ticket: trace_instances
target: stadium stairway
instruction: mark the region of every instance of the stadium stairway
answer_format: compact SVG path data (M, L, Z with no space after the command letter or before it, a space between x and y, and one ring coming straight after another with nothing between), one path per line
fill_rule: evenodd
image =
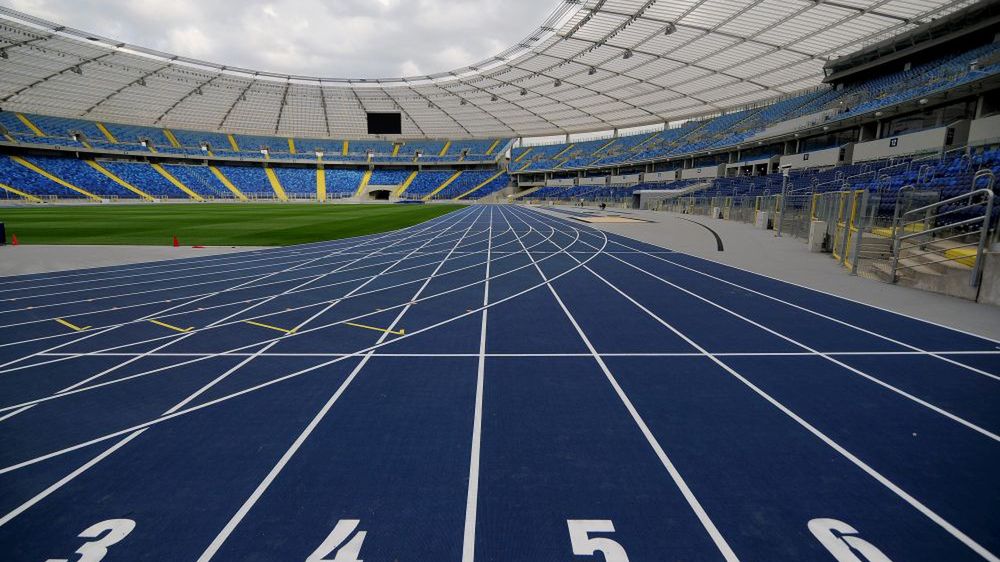
M141 190L129 183L125 181L93 160L84 160L85 163L103 175L107 177L119 185L139 196L139 197L148 201L154 200L155 198L149 194Z
M237 199L241 201L247 201L248 199L246 195L241 191L225 176L221 170L214 166L209 166L209 168L212 173L226 188L230 190Z
M355 196L360 199L364 194L367 187L371 179L372 173L371 169L365 171L363 175ZM346 141L345 142L345 148L346 146Z
M173 185L186 194L192 199L199 202L204 201L203 197L192 190L187 186L167 171L159 164L153 163L151 167Z
M274 169L270 167L266 167L265 172L269 181L270 185L279 201L288 201L289 199Z
M506 172L501 170L501 171L490 177L484 181L478 184L471 189L455 197L455 200L460 200L464 199L468 196L473 194L491 183Z
M42 203L43 200L35 196L25 192L19 190L13 187L0 183L0 190L13 194L26 200L33 203Z
M426 195L422 198L423 201L427 201L433 198L436 194L440 192L446 188L452 183L459 178L463 171L456 171L455 173L439 186L431 192Z
M317 164L316 181L316 185L317 201L323 202L327 200L326 174L323 164Z
M409 175L405 181L401 184L397 190L393 192L392 196L397 198L401 197L404 192L408 189L418 175L418 171L412 171Z
M101 198L94 194L62 179L50 173L38 166L18 156L9 156L12 161L66 188L76 192L92 200L100 202Z

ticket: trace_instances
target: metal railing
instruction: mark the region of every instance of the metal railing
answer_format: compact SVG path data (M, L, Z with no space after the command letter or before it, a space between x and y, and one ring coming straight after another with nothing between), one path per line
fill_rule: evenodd
M901 271L943 263L958 262L971 265L970 286L978 287L982 277L983 255L990 235L994 195L991 182L991 189L976 189L964 194L900 213L893 226L894 237L891 281L896 282ZM969 218L959 218L971 214Z

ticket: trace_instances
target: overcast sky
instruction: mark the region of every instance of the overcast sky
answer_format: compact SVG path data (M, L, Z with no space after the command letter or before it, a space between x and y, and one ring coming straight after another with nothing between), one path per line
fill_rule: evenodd
M0 0L0 4L55 22L133 44L223 64L273 72L328 77L399 77L441 72L478 62L507 48L533 31L556 5L554 0Z

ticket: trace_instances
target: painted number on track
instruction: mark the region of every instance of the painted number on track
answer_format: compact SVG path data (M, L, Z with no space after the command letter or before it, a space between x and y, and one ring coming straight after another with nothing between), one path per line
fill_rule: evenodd
M810 531L838 562L892 562L889 558L876 547L858 536L859 531L843 521L827 518L818 518L809 521L808 527Z
M366 536L366 531L356 531L361 521L353 520L340 520L320 546L307 558L305 562L363 562L359 557L362 544Z
M567 522L573 554L580 556L592 556L599 552L604 555L605 562L630 562L623 546L608 537L592 537L591 533L614 533L615 529L612 520L568 520Z
M86 529L78 535L80 538L97 539L83 543L75 552L81 555L77 562L100 562L108 553L108 548L124 539L136 526L135 521L128 519L111 519L96 523ZM50 559L45 562L69 562L65 559Z

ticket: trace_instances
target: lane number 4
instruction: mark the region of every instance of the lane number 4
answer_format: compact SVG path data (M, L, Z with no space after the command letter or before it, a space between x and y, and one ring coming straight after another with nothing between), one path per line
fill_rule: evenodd
M363 562L359 557L362 544L366 536L366 531L356 531L360 523L359 520L351 519L349 520L340 520L320 546L307 558L305 562Z

